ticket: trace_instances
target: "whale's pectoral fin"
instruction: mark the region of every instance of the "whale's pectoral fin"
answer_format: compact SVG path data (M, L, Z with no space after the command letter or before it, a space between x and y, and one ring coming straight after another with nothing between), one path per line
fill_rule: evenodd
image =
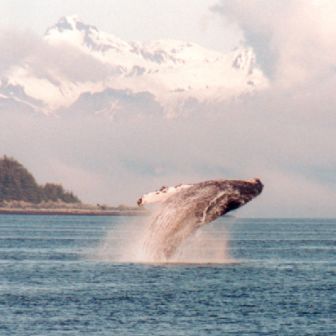
M163 186L157 191L152 192L145 194L139 198L137 202L138 206L142 206L145 204L162 203L172 195L176 193L191 187L193 185L189 184L180 184L180 185L169 187Z

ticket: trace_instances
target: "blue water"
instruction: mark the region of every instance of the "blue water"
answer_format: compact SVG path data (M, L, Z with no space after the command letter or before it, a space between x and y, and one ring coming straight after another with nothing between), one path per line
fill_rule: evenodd
M28 216L8 216L0 216L0 335L157 335L336 335L336 219L238 219L229 225L231 255L239 262L227 265L199 265L195 264L167 265L126 264L103 261L91 257L108 232L116 237L110 244L123 244L127 239L126 223L140 219L124 217ZM222 219L215 223L214 229L220 232L227 223Z

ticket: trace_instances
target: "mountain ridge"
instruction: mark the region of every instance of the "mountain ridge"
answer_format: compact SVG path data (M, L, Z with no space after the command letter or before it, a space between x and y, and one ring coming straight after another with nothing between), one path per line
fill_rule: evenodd
M240 46L230 52L224 53L204 48L194 43L175 40L160 40L144 42L136 41L127 42L111 34L99 31L97 27L84 23L76 16L63 17L54 25L48 28L42 40L41 50L47 55L42 59L34 54L11 68L6 75L0 78L0 106L12 101L29 109L47 114L53 114L62 109L81 108L78 103L82 95L90 93L94 99L99 99L95 96L110 89L130 92L133 99L140 93L148 93L148 105L159 104L165 116L177 116L186 104L193 105L215 101L224 101L264 89L268 86L268 82L258 65L252 47ZM104 109L109 114L119 113L127 108L127 103L111 93ZM93 114L100 111L92 110Z

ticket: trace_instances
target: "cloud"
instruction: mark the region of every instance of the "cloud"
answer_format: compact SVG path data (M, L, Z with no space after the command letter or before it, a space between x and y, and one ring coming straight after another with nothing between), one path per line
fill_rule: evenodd
M66 44L58 45L51 45L41 39L36 47L36 52L28 57L26 60L26 64L33 68L34 72L41 77L52 77L53 74L59 74L61 79L66 78L74 82L97 81L101 81L118 72L118 70L112 66L108 65L81 51L79 49Z
M334 134L335 125L312 118L304 115L304 111L296 112L296 99L270 95L251 98L224 106L208 106L208 110L180 119L166 120L159 116L145 117L136 120L122 119L117 122L110 122L103 118L88 115L57 117L21 113L12 111L1 115L0 153L14 156L32 171L40 183L50 182L62 182L65 188L74 191L85 202L118 204L122 203L135 204L139 195L159 188L163 185L171 185L217 178L243 178L260 177L266 186L262 196L237 214L247 216L319 216L335 214L334 205L336 181L333 177L336 165ZM284 101L290 105L291 110L284 109Z
M333 187L323 184L300 173L296 173L289 171L277 169L272 170L260 171L263 177L263 181L265 186L263 192L255 201L239 211L239 216L254 216L258 217L261 214L266 217L272 217L276 216L281 217L334 217L334 207L331 200L335 199L336 195L336 191Z
M19 65L26 67L30 67L38 77L53 80L58 77L62 78L66 78L74 82L97 81L101 81L118 73L118 69L110 65L104 63L74 47L68 44L51 45L39 36L29 31L21 31L13 29L0 31L0 43L2 50L0 57L0 75L5 78L10 69Z
M13 155L29 168L41 183L48 181L62 182L67 189L71 189L85 201L116 204L125 203L134 204L139 195L166 185L218 178L241 178L260 177L265 184L263 195L238 213L245 216L335 216L336 180L334 176L336 169L336 144L334 140L336 127L335 62L331 51L335 49L334 25L330 20L334 12L334 2L322 1L219 1L213 10L226 20L231 20L244 32L246 43L252 44L257 53L257 61L268 67L271 80L269 89L225 103L212 102L197 105L192 113L184 113L178 118L168 120L161 117L162 113L153 113L159 108L148 94L140 94L138 99L128 100L127 92L110 90L99 94L88 94L80 99L77 113L63 111L57 117L38 115L17 109L1 111L0 154ZM7 53L0 54L1 72L22 61L39 69L39 58L35 58L36 49L41 57L41 73L49 71L47 64L53 64L53 68L75 80L93 80L113 70L96 64L94 59L74 56L71 49L54 49L32 34L25 42L19 33ZM94 115L84 112L88 104L99 104L105 99L111 103L121 95L125 101L117 122L106 119L104 114Z
M253 159L246 165L246 170L259 172L266 182L264 204L265 213L272 215L271 209L277 213L282 213L286 216L294 216L298 214L320 216L334 214L331 199L335 198L336 182L331 173L336 170L336 161L332 154L336 151L336 146L333 140L336 123L335 113L336 103L334 92L336 81L336 61L331 52L336 46L336 28L334 21L336 10L336 2L327 0L315 1L288 0L282 1L271 0L231 1L221 0L212 10L220 15L224 21L237 24L245 36L245 43L252 45L256 51L257 61L263 65L271 80L269 89L259 93L253 97L236 102L232 108L245 131L244 135L249 139L244 153L250 152ZM238 150L245 147L240 143Z
M0 45L2 50L0 56L0 75L2 75L11 68L11 66L15 65L25 59L29 55L30 55L35 44L38 39L35 35L29 32L23 32L11 29L5 30L0 30Z
M220 14L227 20L237 23L244 33L247 42L253 45L261 61L269 67L269 71L277 82L284 86L291 86L311 80L320 80L322 76L329 76L333 68L335 76L335 59L331 50L335 50L336 44L336 27L334 23L336 12L336 3L332 0L309 1L303 0L286 0L282 1L272 0L254 0L246 1L240 0L226 1L222 0L211 9Z

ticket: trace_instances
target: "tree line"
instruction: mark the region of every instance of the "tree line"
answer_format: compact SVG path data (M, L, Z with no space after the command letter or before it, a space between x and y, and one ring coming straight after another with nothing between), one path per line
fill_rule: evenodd
M79 198L72 193L64 190L61 184L47 183L44 185L39 185L33 176L24 166L14 159L6 156L0 159L0 201L5 201L16 200L34 203L39 203L45 201L61 201L67 203L80 203Z

